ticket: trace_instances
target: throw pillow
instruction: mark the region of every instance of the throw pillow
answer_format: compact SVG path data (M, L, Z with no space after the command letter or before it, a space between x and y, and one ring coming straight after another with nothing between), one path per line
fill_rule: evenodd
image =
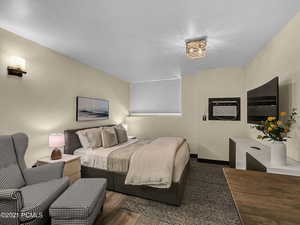
M114 128L115 127L103 127L101 128L102 132L102 139L103 147L106 148L114 146L118 144L118 141L116 132Z
M119 144L124 143L128 141L128 137L126 129L125 129L121 124L114 127L115 128L118 140L118 142Z

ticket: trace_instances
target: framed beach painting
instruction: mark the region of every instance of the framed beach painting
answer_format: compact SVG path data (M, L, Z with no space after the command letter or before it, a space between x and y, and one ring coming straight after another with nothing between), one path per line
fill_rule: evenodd
M79 95L76 99L76 121L83 121L100 120L104 120L109 118L109 101L107 100L95 98L79 97Z

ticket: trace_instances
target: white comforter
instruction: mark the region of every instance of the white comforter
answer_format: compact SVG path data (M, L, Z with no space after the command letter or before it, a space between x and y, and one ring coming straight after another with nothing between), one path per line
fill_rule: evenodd
M107 170L108 168L108 157L111 152L135 143L139 140L137 139L130 139L129 141L120 145L115 146L108 148L104 148L102 147L97 149L91 150L86 150L82 148L78 149L73 153L76 155L80 155L81 157L81 164L88 167L98 168L103 170ZM173 182L178 182L180 179L183 171L186 165L189 160L189 149L188 145L185 141L177 151L177 153L175 156L173 174L172 178Z
M107 170L108 168L108 157L110 153L121 148L125 147L138 141L138 139L129 139L129 141L125 143L108 148L105 148L101 147L97 149L94 149L86 150L83 148L77 149L74 153L74 155L80 155L81 157L81 164L88 167L98 168L100 169Z

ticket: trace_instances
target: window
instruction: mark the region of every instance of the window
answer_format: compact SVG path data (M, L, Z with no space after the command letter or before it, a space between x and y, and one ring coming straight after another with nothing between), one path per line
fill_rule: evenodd
M147 114L160 115L174 115L181 114L181 79L174 79L170 80L150 81L148 82L134 83L131 85L130 96L130 113L133 115L142 115Z

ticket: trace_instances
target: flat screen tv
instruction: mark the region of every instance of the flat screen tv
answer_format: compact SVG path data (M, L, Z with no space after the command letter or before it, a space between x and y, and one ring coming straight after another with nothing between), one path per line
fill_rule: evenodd
M259 87L251 90L247 92L247 122L253 124L259 124L270 116L279 118L278 117L279 113L279 78L277 77Z

